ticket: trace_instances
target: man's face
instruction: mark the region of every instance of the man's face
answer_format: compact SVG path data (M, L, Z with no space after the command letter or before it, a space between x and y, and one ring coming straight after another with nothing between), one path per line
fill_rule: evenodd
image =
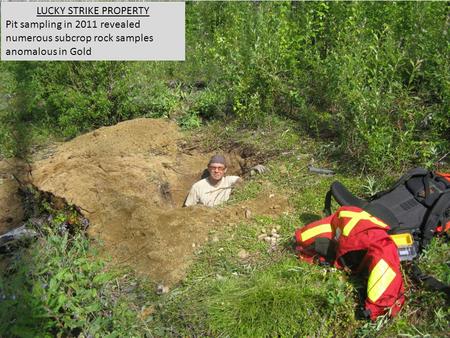
M227 169L224 164L220 163L212 163L208 165L208 170L210 174L210 177L217 181L221 180L225 174L227 170Z

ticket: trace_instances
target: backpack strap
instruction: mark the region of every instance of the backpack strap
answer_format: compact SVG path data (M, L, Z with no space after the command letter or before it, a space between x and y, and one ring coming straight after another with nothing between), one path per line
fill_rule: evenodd
M377 217L383 221L390 226L391 230L389 231L394 230L398 227L399 223L398 219L397 218L393 212L383 205L375 202L371 202L373 203L370 203L365 207L363 209L372 215Z
M387 190L379 192L373 195L369 200L371 201L377 199L382 196L389 192L393 191L395 189L399 186L402 185L411 178L415 176L426 176L430 171L426 169L418 167L419 168L416 168L412 169L402 176L392 187Z
M339 181L334 181L331 185L329 190L326 195L325 199L324 210L323 210L326 216L331 215L331 197L333 196L336 201L342 206L346 206L350 205L359 207L363 209L367 204L368 202L355 196L343 185Z
M446 295L446 299L448 304L450 304L450 286L438 280L432 276L424 274L421 270L416 262L413 262L411 271L413 279L417 281L422 283L428 289L433 291L442 292Z
M432 238L439 223L444 223L444 222L444 216L446 209L450 207L450 189L445 190L431 210L428 217L426 222L423 226L422 231L422 237L420 245L420 249L424 248L428 245ZM441 231L444 232L445 230L445 224L444 224Z
M327 217L331 215L331 202L332 192L331 187L326 194L324 203L324 207L323 212L326 218Z

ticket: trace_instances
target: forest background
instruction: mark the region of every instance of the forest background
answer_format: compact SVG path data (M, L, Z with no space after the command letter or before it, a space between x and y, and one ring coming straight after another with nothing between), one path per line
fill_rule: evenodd
M328 153L343 160L351 158L351 164L370 172L380 172L390 169L400 170L412 164L430 166L447 154L450 136L448 5L444 2L345 3L329 2L250 2L236 3L214 2L186 2L186 62L1 62L0 152L4 156L23 154L30 143L50 135L72 137L88 130L141 116L175 118L184 128L193 128L208 120L234 118L242 128L257 128L270 116L277 115L290 119L297 128L328 144Z

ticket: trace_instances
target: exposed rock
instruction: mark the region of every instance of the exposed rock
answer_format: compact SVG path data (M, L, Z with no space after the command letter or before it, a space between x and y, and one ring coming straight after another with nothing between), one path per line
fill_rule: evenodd
M238 257L242 260L246 260L250 255L246 250L242 249L238 252Z
M159 283L161 284L158 284L156 288L156 292L158 295L165 294L169 292L169 287L166 285Z
M267 236L267 234L266 233L262 233L264 234L260 234L258 237L258 241L259 239L260 241L265 239Z

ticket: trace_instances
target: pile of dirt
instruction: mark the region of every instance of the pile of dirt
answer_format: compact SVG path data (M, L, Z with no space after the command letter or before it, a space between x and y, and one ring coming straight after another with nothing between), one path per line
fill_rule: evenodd
M199 179L211 154L198 152L192 149L188 153L183 146L185 142L175 123L166 120L136 119L96 130L59 146L54 154L33 164L32 182L38 189L63 198L69 203L77 206L91 223L88 233L104 242L105 251L116 263L129 265L138 271L149 275L153 280L171 284L182 279L192 259L195 248L208 240L208 234L210 229L244 218L244 209L249 209L253 215L257 214L274 215L287 209L287 201L283 197L265 196L238 205L215 208L198 207L186 208L181 207L192 184ZM244 160L235 153L228 154L231 161L230 172L238 175ZM276 204L276 209L269 207Z
M24 213L19 192L19 184L16 178L20 178L27 169L27 165L18 160L11 159L9 160L1 160L0 163L0 235L1 235L19 226L23 219Z

